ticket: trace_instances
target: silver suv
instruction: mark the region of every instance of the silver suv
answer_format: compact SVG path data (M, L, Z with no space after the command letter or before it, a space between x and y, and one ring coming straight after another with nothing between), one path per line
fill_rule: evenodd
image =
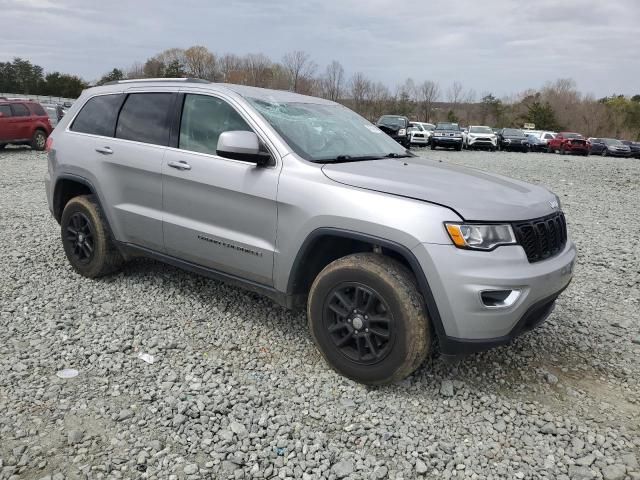
M47 196L51 212L60 225L63 247L72 268L92 279L115 271L128 259L143 255L260 292L289 308L306 306L310 331L323 357L341 374L367 384L391 383L408 375L422 363L436 341L442 354L461 354L503 344L542 321L552 311L555 300L570 281L576 256L557 197L544 188L495 175L416 157L369 122L343 106L329 101L286 92L184 79L172 80L123 81L85 91L54 131L48 144Z

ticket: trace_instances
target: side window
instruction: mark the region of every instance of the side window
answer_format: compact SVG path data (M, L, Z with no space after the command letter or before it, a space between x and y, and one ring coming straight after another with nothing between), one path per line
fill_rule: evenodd
M13 111L13 115L17 117L23 117L30 116L30 113L27 107L23 104L15 103L17 104L11 104L11 107Z
M9 105L5 104L6 105L0 105L0 113L2 113L4 117L8 117L12 116L12 112L11 109Z
M36 103L32 103L34 104L30 104L31 110L35 115L39 116L43 116L47 115L47 114L41 105Z
M109 137L113 137L115 130L117 116L124 97L121 93L120 94L104 95L93 97L84 105L72 124L70 129L75 132L85 133Z
M236 111L236 110L223 100L210 96L191 94L187 94L184 101L178 147L185 150L216 155L217 144L220 134L226 131L252 131L249 126Z
M167 146L169 142L169 134L170 130L168 119L173 100L173 93L134 93L128 95L118 119L116 130L116 138L129 140L158 145Z

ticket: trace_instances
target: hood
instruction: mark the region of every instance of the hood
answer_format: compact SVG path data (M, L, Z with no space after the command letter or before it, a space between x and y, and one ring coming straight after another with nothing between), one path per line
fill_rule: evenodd
M406 127L397 126L393 126L389 125L380 124L376 126L385 133L389 135L390 134L397 134L397 132L401 129Z
M516 140L528 140L528 137L523 136L511 135L503 135L504 140L505 139Z
M451 208L465 220L486 221L507 221L526 220L540 217L556 212L550 205L557 198L545 188L483 171L417 158L377 160L324 165L322 170L326 176L334 181L347 185L430 202Z

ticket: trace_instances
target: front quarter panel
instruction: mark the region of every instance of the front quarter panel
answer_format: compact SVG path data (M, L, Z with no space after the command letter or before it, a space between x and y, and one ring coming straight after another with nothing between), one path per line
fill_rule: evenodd
M426 202L344 185L331 180L324 175L319 164L305 162L290 154L283 158L283 170L280 178L278 192L278 227L276 253L274 262L274 284L278 290L285 291L295 258L307 238L316 230L322 228L331 228L345 230L387 240L411 249L420 243L451 244L443 225L443 221L461 221L460 217L448 208Z

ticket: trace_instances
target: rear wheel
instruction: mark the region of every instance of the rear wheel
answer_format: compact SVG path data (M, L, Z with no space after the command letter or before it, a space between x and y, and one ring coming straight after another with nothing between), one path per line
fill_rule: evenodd
M112 239L100 208L94 195L73 197L64 208L61 220L61 234L64 250L69 262L75 271L84 276L94 278L106 275L115 271L121 266L123 260Z
M36 130L33 135L30 144L32 149L39 151L43 151L45 149L47 137L46 133L42 130Z
M429 324L422 297L418 292L411 273L399 263L383 255L370 253L359 253L338 259L323 269L314 281L309 294L308 307L308 322L314 341L326 361L339 373L358 382L373 385L391 383L402 379L418 368L428 354L431 342Z

